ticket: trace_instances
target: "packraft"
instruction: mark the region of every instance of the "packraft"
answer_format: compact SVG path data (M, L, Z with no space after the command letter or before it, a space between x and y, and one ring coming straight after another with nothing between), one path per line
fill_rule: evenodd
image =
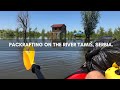
M70 75L65 79L85 79L85 78L88 72L89 73L91 71L96 70L100 72L105 76L107 72L107 79L112 78L112 80L115 76L115 78L119 77L120 73L120 68L112 67L112 66L115 61L117 65L120 66L120 41L118 40L113 40L115 41L110 41L113 46L114 47L95 47L90 50L88 50L88 51L85 55L85 61L86 61L85 65L81 66L80 69L71 75ZM101 41L98 42L105 42L101 40ZM109 40L106 41L109 42ZM112 73L112 75L109 74Z
M76 72L72 74L65 78L66 79L85 79L86 76L89 71L88 70L86 66L86 61Z

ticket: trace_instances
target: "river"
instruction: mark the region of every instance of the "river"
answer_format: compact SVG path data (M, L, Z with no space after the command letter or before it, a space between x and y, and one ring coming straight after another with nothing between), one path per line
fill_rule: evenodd
M84 51L82 50L72 51L68 51L64 50L60 51L55 50L53 51L36 51L35 58L36 65L37 64L41 66L41 71L46 79L63 79L69 75L73 73L77 70L78 70L80 66L84 63L85 59L84 58ZM22 51L16 50L17 51L5 50L1 50L0 53L0 79L37 79L36 75L31 72L32 71L26 71L26 70L23 64L22 53ZM2 42L1 45L3 45ZM3 41L5 41L4 39Z

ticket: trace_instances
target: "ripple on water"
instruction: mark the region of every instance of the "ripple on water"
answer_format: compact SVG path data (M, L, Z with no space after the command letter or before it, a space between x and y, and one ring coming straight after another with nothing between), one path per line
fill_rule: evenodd
M68 75L76 71L82 64L83 62L84 64L84 53L83 55L82 51L36 51L35 59L36 63L36 64L40 65L42 69L41 70L41 71L45 77L49 79L49 78L56 79L62 79L66 77ZM0 51L1 55L0 56L0 78L17 78L21 79L23 78L27 79L28 78L34 79L37 77L30 71L26 71L23 64L22 55L21 51Z

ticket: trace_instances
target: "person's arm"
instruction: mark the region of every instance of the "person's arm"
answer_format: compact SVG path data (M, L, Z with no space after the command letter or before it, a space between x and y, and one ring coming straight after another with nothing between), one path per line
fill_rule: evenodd
M86 76L85 79L106 79L103 74L98 71L93 71L89 72Z

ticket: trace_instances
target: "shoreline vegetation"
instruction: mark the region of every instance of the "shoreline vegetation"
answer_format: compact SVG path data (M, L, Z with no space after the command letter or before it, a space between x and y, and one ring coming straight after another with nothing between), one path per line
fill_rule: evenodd
M92 34L90 40L94 40L104 36L111 36L116 39L119 40L120 40L120 27L116 28L114 29L116 30L112 30L111 28L108 30L106 30L102 27L100 27L97 31ZM39 39L39 38L43 39L48 38L46 39L51 39L51 32L53 31L49 30L51 31L48 31L44 29L43 29L40 31L36 30L38 29L36 28L32 30L32 28L31 28L27 31L26 36L27 38L32 39ZM23 31L19 31L18 29L14 30L9 29L5 30L0 30L0 39L23 39L23 35L24 35ZM70 40L77 39L82 39L84 40L86 38L84 33L80 34L75 38L74 35L74 33L79 32L78 30L75 30L71 31L67 31L66 35L66 39Z
M67 35L62 35L61 34L60 38L61 40L61 36L62 36L63 39L64 37L65 36L65 39L70 40L78 39L82 39L86 42L90 42L91 41L99 38L105 36L109 36L116 40L119 40L120 38L120 27L117 28L117 26L113 31L112 28L110 28L107 30L104 29L104 27L100 27L97 31L96 29L97 25L99 22L100 16L100 12L98 11L81 11L80 14L81 14L83 30L73 30L71 31L67 30L67 31L65 34ZM52 39L53 33L52 35L52 30L48 30L42 29L43 30L38 30L37 27L33 29L34 28L30 27L30 19L28 11L22 11L18 13L17 20L18 26L15 31L10 29L4 30L5 29L0 30L0 39L15 39L19 40L20 39L24 39L24 43L25 42L27 41L25 40L29 38L30 40L33 39L40 39L40 37L43 41L46 37L48 39ZM78 33L81 32L83 33Z

